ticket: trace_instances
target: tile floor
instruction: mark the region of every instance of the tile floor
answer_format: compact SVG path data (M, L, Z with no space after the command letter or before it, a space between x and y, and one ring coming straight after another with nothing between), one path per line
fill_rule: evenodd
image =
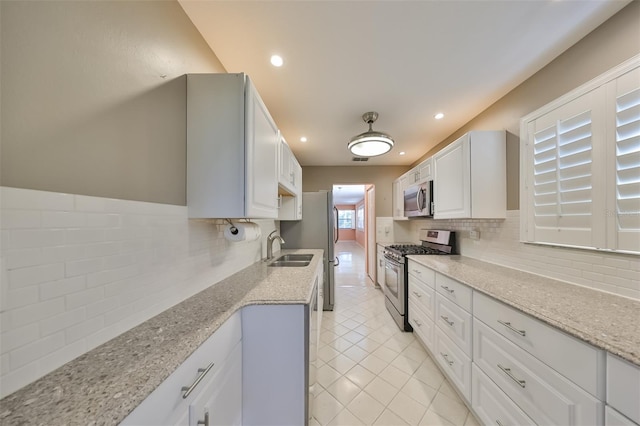
M350 242L339 242L335 248L341 264L336 268L336 292L334 312L323 311L321 339L318 356L317 381L311 426L324 425L378 425L395 426L408 425L475 426L480 424L467 409L433 361L412 333L401 332L385 309L383 293L366 277L363 250L357 244Z

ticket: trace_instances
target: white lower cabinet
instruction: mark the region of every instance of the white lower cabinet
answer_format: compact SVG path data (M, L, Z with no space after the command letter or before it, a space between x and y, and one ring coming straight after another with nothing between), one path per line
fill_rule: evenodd
M486 425L513 426L536 425L536 423L530 418L485 374L474 363L472 367L472 407L481 422Z
M634 422L610 406L608 404L605 408L605 426L638 426L638 424Z
M217 392L218 387L231 386L236 389L242 385L241 363L239 372L231 357L241 358L242 348L242 333L240 312L233 315L210 337L197 349L137 407L123 421L121 425L149 426L166 425L196 425L198 420L204 420L204 406L209 407L209 424L241 424L241 393L231 390L228 394ZM217 419L228 419L230 418L240 419L237 423L217 422ZM197 401L202 401L202 411L191 407ZM212 410L224 404L224 410ZM191 412L200 419L189 417Z
M435 324L416 302L410 297L409 302L409 322L413 328L414 333L418 335L420 340L428 347L435 347L434 334Z
M632 421L636 423L640 423L640 367L632 365L632 364L608 353L607 358L607 394L606 398L607 404Z
M436 360L458 391L469 401L471 400L471 358L450 339L445 334L438 325L435 328L435 354Z

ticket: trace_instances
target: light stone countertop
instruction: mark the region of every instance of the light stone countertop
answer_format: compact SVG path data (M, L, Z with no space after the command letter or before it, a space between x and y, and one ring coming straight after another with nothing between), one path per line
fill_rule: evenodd
M444 256L410 255L408 258L479 291L597 347L616 355L640 367L640 302L630 299L517 270L492 264L461 256Z
M121 421L155 389L235 312L245 306L261 304L310 304L315 276L323 267L323 250L299 250L284 250L279 253L313 253L314 257L308 267L268 267L265 261L258 262L223 280L57 369L49 374L0 400L0 425L114 425Z

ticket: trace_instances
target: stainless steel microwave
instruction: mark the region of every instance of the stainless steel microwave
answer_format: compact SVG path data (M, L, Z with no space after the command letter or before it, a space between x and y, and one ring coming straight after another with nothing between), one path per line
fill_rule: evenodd
M431 180L423 183L411 186L404 190L404 213L405 217L433 217L433 181Z

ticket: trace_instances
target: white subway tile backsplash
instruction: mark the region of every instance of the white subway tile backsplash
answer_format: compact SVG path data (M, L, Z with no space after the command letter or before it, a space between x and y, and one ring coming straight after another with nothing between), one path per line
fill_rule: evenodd
M66 345L60 349L47 354L38 360L38 365L39 371L46 372L52 371L62 365L81 355L87 351L85 340L79 340L75 342Z
M104 297L104 289L101 287L97 287L70 294L65 296L66 309L70 310L96 302L100 300Z
M37 360L20 368L12 367L10 361L10 356L8 353L9 359L10 371L7 373L2 375L2 380L0 380L0 395L7 395L44 375L39 369Z
M100 330L104 325L104 319L101 315L93 318L86 320L76 325L66 328L65 331L66 343L69 344L75 342L80 339L96 332Z
M72 277L81 275L85 275L103 270L105 268L103 267L104 259L102 258L90 258L92 259L87 259L65 262L64 266L65 272L65 277Z
M78 228L87 226L87 219L85 214L80 212L42 211L42 228Z
M25 288L16 290L8 290L4 296L1 305L3 310L7 308L7 310L21 307L37 303L39 299L38 294L38 290L37 286L30 286Z
M37 324L31 324L26 326L21 327L2 333L1 338L2 343L1 350L2 354L6 354L20 347L35 341L40 337L40 332Z
M105 230L98 228L73 228L67 230L65 235L66 237L65 244L72 244L91 243L100 242L105 240Z
M21 209L11 210L7 209L0 219L0 228L5 229L21 229L40 228L42 224L41 212L37 210L19 210Z
M64 312L58 315L44 319L40 323L41 336L43 337L60 331L83 322L86 317L85 307L73 310Z
M11 329L38 322L43 319L52 317L65 311L65 305L63 297L50 300L7 311L8 319Z
M45 337L16 349L10 352L10 364L12 369L16 369L39 359L51 352L61 348L65 345L64 332L59 332Z
M65 244L65 231L61 229L35 229L33 230L10 230L8 236L8 240L5 245L3 241L3 248L12 249L34 248L49 247Z
M39 248L30 248L32 249L4 250L4 258L6 262L6 267L9 269L15 269L30 266L36 266L45 263L43 257L43 249ZM49 264L53 262L45 262Z
M8 273L9 289L17 289L50 281L58 280L64 278L65 274L65 266L61 263L56 263L13 269L8 269Z
M81 276L55 281L48 282L46 283L40 284L39 289L40 294L39 297L41 301L44 301L80 291L86 289L85 278L86 277Z
M120 226L121 215L117 214L101 213L86 213L86 226L94 228L112 228Z

